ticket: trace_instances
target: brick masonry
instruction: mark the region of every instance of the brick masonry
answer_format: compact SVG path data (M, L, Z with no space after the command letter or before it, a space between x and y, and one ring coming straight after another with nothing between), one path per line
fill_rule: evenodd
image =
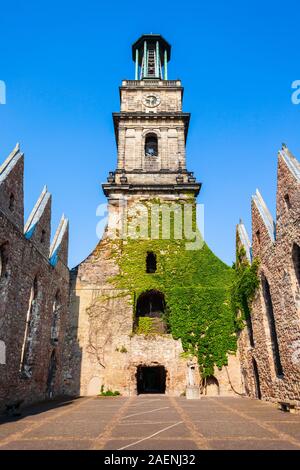
M277 402L284 401L300 408L300 300L299 277L299 250L295 256L295 249L300 246L299 222L300 216L300 164L285 145L278 154L277 192L276 199L276 222L275 224L259 192L252 198L252 259L256 258L260 260L259 274L260 286L252 306L251 320L253 333L254 345L250 345L249 328L245 329L240 335L239 344L243 374L247 393L253 397L261 396L265 400ZM244 227L240 224L237 231L237 245L243 244L249 253L249 245L243 236ZM269 296L266 292L265 278L269 285ZM270 317L270 302L272 306L274 321Z
M43 400L50 396L60 394L62 390L62 373L64 332L69 293L69 272L67 266L68 232L67 221L63 220L56 234L54 244L50 247L51 198L48 192L44 191L27 224L28 232L24 233L23 212L23 167L24 156L17 147L0 168L0 247L1 263L0 286L0 340L2 353L0 363L0 407L21 400L27 403ZM36 288L36 296L32 302L32 293L34 283ZM58 301L54 309L55 297ZM55 335L52 329L54 325L56 330ZM22 369L22 355L24 360Z

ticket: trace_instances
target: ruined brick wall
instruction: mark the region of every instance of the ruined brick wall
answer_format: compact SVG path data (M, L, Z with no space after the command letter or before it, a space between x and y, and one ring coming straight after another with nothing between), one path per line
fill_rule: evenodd
M69 272L67 266L67 253L68 241L67 221L63 218L56 233L54 241L50 248L50 232L51 198L48 192L44 190L29 218L23 233L23 156L17 148L15 154L0 167L0 247L1 263L0 286L0 341L4 350L0 362L0 407L19 400L28 403L46 399L62 393L62 375L64 334L69 294ZM10 205L9 200L12 189L14 193L14 204Z
M260 262L259 272L260 286L252 305L251 318L253 332L254 346L250 344L249 327L240 334L239 346L246 391L251 397L260 397L266 400L277 402L286 401L300 406L300 301L299 278L299 262L295 258L295 247L300 246L300 180L299 163L285 146L278 157L276 225L272 218L259 193L254 196L252 202L252 258L259 258ZM241 244L239 229L237 243Z

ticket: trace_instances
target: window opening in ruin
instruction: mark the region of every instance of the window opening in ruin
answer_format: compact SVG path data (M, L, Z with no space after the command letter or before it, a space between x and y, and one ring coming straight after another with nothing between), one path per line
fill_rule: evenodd
M0 363L1 365L5 365L6 363L6 345L4 341L2 340L0 340Z
M12 213L14 211L15 203L15 199L13 194L11 194L9 200L9 209Z
M255 392L256 398L261 399L261 395L260 382L258 368L255 358L252 359L253 369L254 378Z
M137 394L152 394L156 393L160 394L164 394L166 390L166 371L164 366L146 366L140 365L142 366L138 366L136 375L137 379Z
M292 257L295 273L298 284L300 287L300 246L295 243L293 244L292 253Z
M155 253L151 252L147 252L146 261L146 273L155 273L157 268L157 264L156 257Z
M145 317L160 318L164 312L165 308L165 303L164 296L161 292L154 290L150 290L140 295L137 301L136 312L137 317Z
M152 134L147 134L146 138L145 139L145 156L150 156L148 157L154 156L158 156L158 139L156 134L150 133Z
M46 232L47 231L43 230L42 229L40 242L43 244L45 243Z
M57 292L53 303L52 310L52 316L51 335L51 339L52 343L56 344L58 342L59 330L60 317L61 307L60 294L61 293Z
M31 290L30 294L28 310L27 312L24 336L22 348L20 366L20 371L23 377L28 378L32 377L33 357L33 348L34 342L36 335L37 325L39 313L37 302L38 290L38 284L37 277L35 277Z
M255 345L254 340L253 328L252 321L250 314L251 313L249 313L246 320L250 345L252 347L256 346Z
M262 288L265 305L266 312L267 316L270 335L272 351L276 375L281 378L284 375L283 372L280 356L276 326L271 295L270 291L270 287L268 281L264 275L262 275Z
M288 194L285 194L284 198L286 206L288 210L291 209L291 204L290 199Z
M256 238L259 245L260 245L261 241L260 232L258 229L256 232Z
M0 248L0 280L4 275L5 269L5 265L4 250L2 246Z
M53 350L50 358L48 371L47 386L46 394L48 398L53 398L54 394L55 376L56 378L57 362L56 354L55 350Z
M59 326L60 320L61 306L60 295L59 290L56 294L53 304L53 312L51 330L51 339L52 343L57 344L59 335Z

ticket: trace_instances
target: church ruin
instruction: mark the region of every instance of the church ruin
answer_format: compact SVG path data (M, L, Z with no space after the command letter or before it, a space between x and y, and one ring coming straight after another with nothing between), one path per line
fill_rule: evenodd
M203 240L196 223L196 199L202 186L187 167L186 146L190 115L182 110L183 89L181 81L168 79L168 66L171 56L171 46L160 34L142 35L132 46L132 57L135 64L135 80L123 80L120 89L120 111L113 114L117 153L116 169L110 172L102 187L108 201L108 223L102 238L91 254L71 271L67 268L68 222L64 215L50 244L51 196L45 187L25 225L23 202L23 156L18 145L0 168L0 407L20 402L28 403L63 395L76 396L97 395L102 391L116 391L125 396L156 393L178 396L186 394L187 387L196 387L203 396L244 395L281 403L289 407L300 407L300 333L299 312L300 306L299 163L285 145L279 153L276 225L259 192L252 199L252 244L242 222L237 226L237 248L242 248L247 264L259 259L259 286L243 331L237 331L235 316L230 306L230 293L234 272L214 255Z

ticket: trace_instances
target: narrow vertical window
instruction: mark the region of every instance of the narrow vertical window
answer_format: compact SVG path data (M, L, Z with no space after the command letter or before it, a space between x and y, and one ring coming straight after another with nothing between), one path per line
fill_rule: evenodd
M248 331L249 340L251 348L255 346L254 339L253 331L252 320L250 314L249 314L246 320L247 327Z
M9 200L9 209L12 213L14 211L15 203L15 199L13 194L11 194Z
M36 276L31 289L28 309L27 311L25 329L23 343L22 347L20 367L20 371L24 377L29 378L32 376L32 370L34 363L33 352L39 314L38 306L37 302L38 292L38 281Z
M255 392L256 398L261 399L261 394L260 381L258 369L257 363L255 359L253 357L252 361L254 378Z
M265 306L266 315L267 315L269 331L270 335L272 350L273 357L276 375L279 377L284 375L283 372L280 356L277 333L272 301L270 290L270 287L268 281L264 275L262 275L262 288Z
M52 398L54 397L55 379L56 379L57 361L56 352L54 348L51 354L48 371L47 384L47 388L46 393L48 398Z
M288 194L285 194L284 198L286 206L286 207L289 211L291 209L291 205L290 198Z
M151 252L147 252L146 263L146 273L155 273L157 268L156 256L155 253Z
M53 303L52 321L51 332L51 340L53 344L57 344L59 336L59 327L60 319L61 307L60 294L61 293L57 292Z
M45 243L46 231L44 230L43 229L41 233L41 237L40 241L42 245L43 244Z
M292 253L292 257L295 274L298 284L299 287L300 285L300 246L295 243L293 244Z
M256 232L256 239L259 245L260 245L261 241L260 231L258 229Z
M4 250L2 246L0 248L0 281L4 275L5 269L5 265Z

